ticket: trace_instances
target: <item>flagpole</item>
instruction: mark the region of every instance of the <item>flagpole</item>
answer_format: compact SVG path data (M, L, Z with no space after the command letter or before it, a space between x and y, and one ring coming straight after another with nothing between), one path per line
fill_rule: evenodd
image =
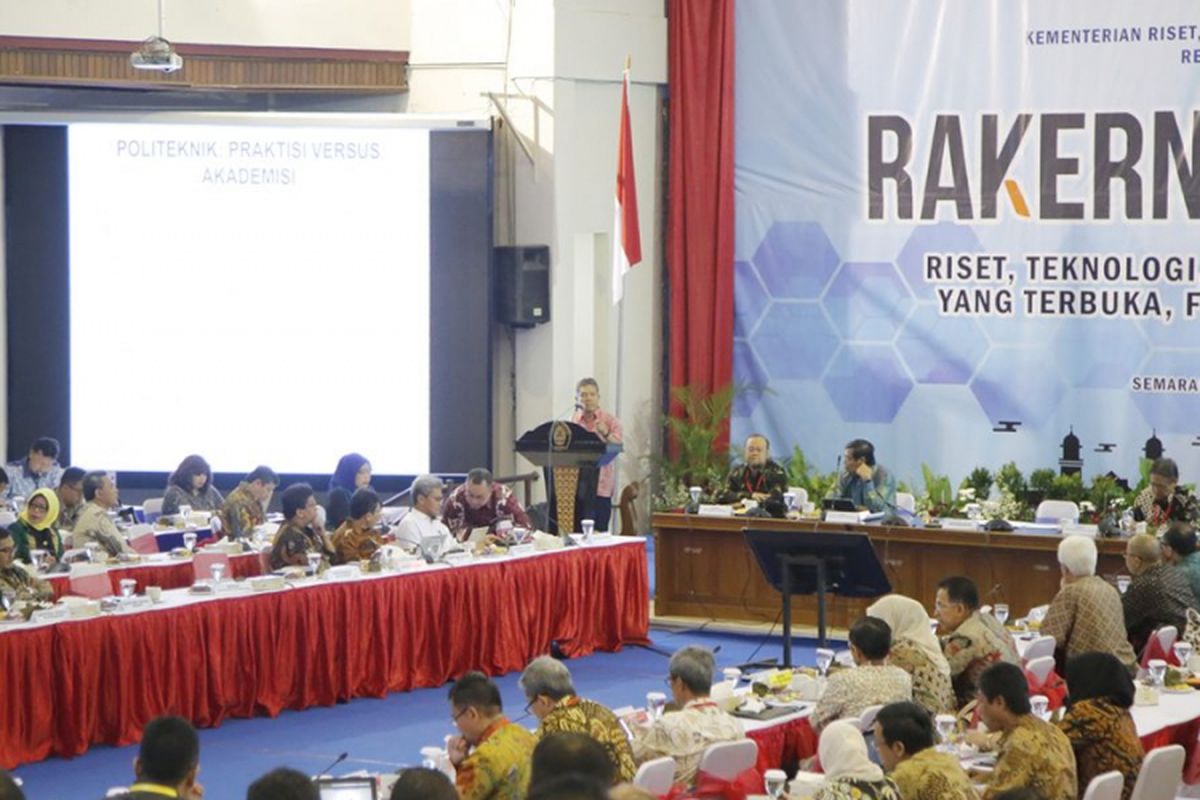
M618 338L616 351L617 359L617 366L615 384L615 413L618 419L622 421L622 426L624 430L624 418L622 414L622 389L624 330L623 320L624 316L624 293L622 289L622 300L617 305L617 332ZM620 457L613 461L613 491L617 496L615 500L619 503L621 494L619 481L620 475ZM631 55L627 54L625 60L622 82L622 92L625 93L631 66ZM615 517L610 517L610 532L617 532L617 522L621 518L619 506L616 510ZM614 249L622 246L621 242L614 240L612 244ZM624 276L620 279L623 285ZM622 530L621 535L628 533Z

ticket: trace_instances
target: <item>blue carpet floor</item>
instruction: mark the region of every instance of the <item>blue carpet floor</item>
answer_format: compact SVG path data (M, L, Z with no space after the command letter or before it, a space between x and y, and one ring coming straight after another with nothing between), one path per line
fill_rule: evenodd
M343 705L285 713L274 719L230 720L218 728L201 731L201 778L208 800L242 800L247 786L258 776L277 766L287 765L311 774L322 770L342 752L350 754L335 774L361 769L385 771L419 762L419 748L429 744L441 744L443 736L454 731L446 704L446 686L390 695L383 699L359 699ZM109 786L129 784L136 746L122 748L96 747L76 759L52 759L15 770L24 781L29 800L85 800L102 797ZM647 691L663 691L667 658L651 650L631 646L619 653L601 653L567 662L579 693L612 707L643 703ZM655 646L668 652L691 643L717 648L718 667L740 664L758 650L758 657L782 657L779 637L724 635L701 631L653 630L650 635ZM518 673L497 679L510 717L521 717L524 699L517 685ZM796 639L796 663L813 663L814 642ZM533 728L537 721L530 717L522 722Z

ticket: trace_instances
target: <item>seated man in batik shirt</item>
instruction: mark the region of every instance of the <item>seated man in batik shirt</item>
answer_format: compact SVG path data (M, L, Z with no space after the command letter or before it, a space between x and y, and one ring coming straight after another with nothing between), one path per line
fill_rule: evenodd
M530 528L530 521L524 509L507 486L494 481L491 472L481 467L470 471L465 482L453 490L445 500L442 509L442 520L458 541L465 541L475 528L486 528L491 533L495 532L499 524L508 521L515 527Z
M935 601L934 616L938 621L938 631L950 670L958 704L962 706L974 699L979 676L991 665L1002 661L1016 665L1020 661L1013 638L991 614L980 614L978 592L974 583L968 578L957 576L945 579L939 583Z
M675 780L690 787L695 781L700 761L705 750L714 743L745 739L741 723L709 698L715 665L711 652L698 647L686 647L673 654L668 666L669 682L674 701L680 710L665 713L647 728L634 730L633 753L638 764L667 755L676 761Z

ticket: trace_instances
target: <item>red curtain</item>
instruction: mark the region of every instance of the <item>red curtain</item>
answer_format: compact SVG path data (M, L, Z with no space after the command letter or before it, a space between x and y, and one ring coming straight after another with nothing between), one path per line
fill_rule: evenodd
M667 254L670 285L670 387L690 386L708 393L732 381L734 217L734 118L733 114L734 0L668 0L670 114Z

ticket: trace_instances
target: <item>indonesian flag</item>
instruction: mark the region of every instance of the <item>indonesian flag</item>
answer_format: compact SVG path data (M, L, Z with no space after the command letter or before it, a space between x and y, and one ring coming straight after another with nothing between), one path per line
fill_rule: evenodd
M618 160L616 183L613 243L613 303L618 304L623 296L623 280L626 273L641 260L641 250L628 95L629 83L629 68L624 70L620 117Z

